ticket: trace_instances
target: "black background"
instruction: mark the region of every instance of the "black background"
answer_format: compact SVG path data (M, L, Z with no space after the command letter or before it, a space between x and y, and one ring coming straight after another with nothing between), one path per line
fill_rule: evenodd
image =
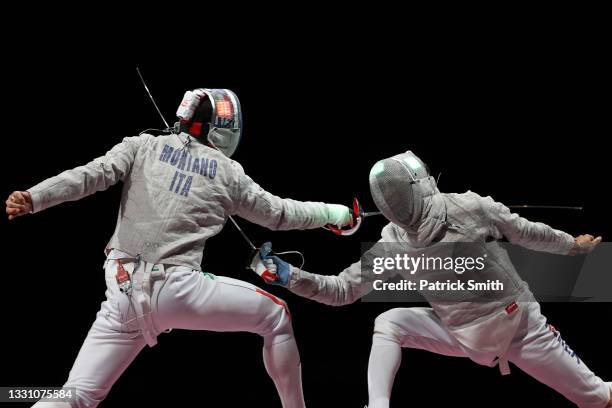
M522 215L551 224L570 233L612 234L609 216L609 64L597 24L576 28L570 22L531 31L516 21L497 31L464 27L441 34L433 28L418 32L391 25L378 31L344 31L318 36L290 34L284 29L261 31L261 39L253 42L249 34L225 40L223 29L211 30L213 41L192 37L169 31L163 46L144 29L137 35L114 42L102 35L92 38L79 27L65 36L49 28L29 39L4 36L3 113L2 197L99 156L123 138L162 124L139 82L134 68L139 65L165 116L171 120L185 90L198 87L229 88L237 93L244 109L244 140L234 157L267 191L296 199L348 203L356 193L368 209L374 209L366 177L374 161L410 149L420 155L435 173L442 172L439 188L447 192L472 190L508 204L584 205L584 212L525 210ZM117 185L100 194L10 222L1 221L3 273L0 312L2 327L0 385L62 385L104 296L103 250L114 228L121 187ZM166 401L168 406L279 406L275 390L262 365L261 340L255 335L176 331L161 336L155 349L145 349L115 385L102 407L146 406ZM280 288L266 288L289 302L302 358L305 396L310 407L362 407L367 400L366 372L373 322L378 314L399 304L355 304L335 309L304 300ZM465 407L572 406L559 395L515 369L510 377L501 377L497 369L478 366L466 359L454 359L407 349L394 388L392 406ZM323 230L272 233L258 226L240 223L257 244L272 239L277 250L301 249L306 255L306 270L334 275L359 258L360 242L376 240L385 221L370 218L358 235L342 239ZM603 379L612 379L609 351L611 304L543 304L544 313L584 361ZM206 244L203 270L260 284L258 277L243 268L249 247L230 225Z

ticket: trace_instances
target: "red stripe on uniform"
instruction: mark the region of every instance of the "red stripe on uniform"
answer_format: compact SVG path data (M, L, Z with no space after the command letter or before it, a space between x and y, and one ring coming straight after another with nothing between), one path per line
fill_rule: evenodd
M291 320L291 314L287 306L284 302L277 298L273 295L258 288L256 288L256 292L257 292L269 298L275 303L283 307Z

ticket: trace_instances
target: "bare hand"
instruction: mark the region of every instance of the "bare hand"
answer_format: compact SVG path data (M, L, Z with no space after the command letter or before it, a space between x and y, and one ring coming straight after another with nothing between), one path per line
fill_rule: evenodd
M10 221L15 218L32 212L33 207L30 193L26 191L15 191L11 193L6 201L6 212Z
M585 235L580 235L575 238L574 242L574 246L569 253L572 255L580 254L584 254L592 252L597 245L602 242L602 237L600 236L596 238L588 234L583 234Z

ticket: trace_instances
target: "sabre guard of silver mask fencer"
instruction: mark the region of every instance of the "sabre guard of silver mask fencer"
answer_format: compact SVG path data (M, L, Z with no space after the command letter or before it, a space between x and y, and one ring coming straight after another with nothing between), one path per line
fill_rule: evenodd
M233 155L240 142L242 130L242 114L238 97L229 89L209 89L201 88L186 92L176 114L180 120L177 125L179 131L187 133L217 149L229 158Z
M375 204L386 218L404 230L412 244L418 247L429 245L439 234L446 224L446 207L445 202L437 187L436 181L430 174L427 165L412 152L406 152L377 162L373 167L369 175L371 192Z

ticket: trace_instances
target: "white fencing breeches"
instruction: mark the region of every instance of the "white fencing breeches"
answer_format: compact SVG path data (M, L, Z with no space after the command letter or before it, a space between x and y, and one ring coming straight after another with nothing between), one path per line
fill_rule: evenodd
M535 302L529 304L524 314L519 328L512 341L506 357L519 368L539 381L554 389L581 408L604 408L609 401L611 387L594 374L575 354L562 339L560 333L546 323L546 318L541 314L539 304ZM425 350L448 356L469 357L478 360L492 359L496 356L484 356L463 346L447 331L438 317L431 308L415 308L392 309L382 314L376 319L368 372L369 408L387 408L395 375L401 360L401 348L413 348Z
M217 331L222 332L251 332L261 335L264 340L264 363L278 390L284 407L300 408L304 406L301 385L299 354L294 340L290 314L285 303L281 300L251 284L234 279L207 274L185 267L171 267L166 267L166 277L152 283L151 294L151 319L157 335L170 328ZM117 262L109 259L106 265L107 298L103 303L77 357L65 386L76 388L77 398L73 408L96 407L105 397L114 383L147 343L140 332L134 308L129 298L119 290L116 280ZM50 406L39 402L36 407Z

